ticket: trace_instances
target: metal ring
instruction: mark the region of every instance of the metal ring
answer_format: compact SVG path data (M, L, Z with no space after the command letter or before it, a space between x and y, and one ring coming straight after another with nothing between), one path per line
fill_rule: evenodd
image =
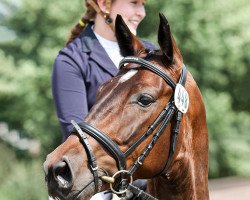
M130 177L130 183L128 184L132 184L133 180L132 175L128 172L130 171L125 170L122 170L118 171L111 177L115 179L117 175L122 174L120 173L125 173L129 175ZM126 192L128 190L126 189L121 191L117 191L113 188L113 184L111 182L110 184L110 188L113 193L118 194L122 194Z

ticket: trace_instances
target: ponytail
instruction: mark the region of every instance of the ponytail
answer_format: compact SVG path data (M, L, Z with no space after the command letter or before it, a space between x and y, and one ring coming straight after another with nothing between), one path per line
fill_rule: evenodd
M89 4L88 0L85 3L86 7L86 11L84 15L75 26L71 29L71 33L66 43L66 45L68 44L76 38L84 29L87 25L89 23L95 19L97 13L95 9Z
M94 20L97 14L98 13L102 13L102 15L105 20L105 21L111 28L114 32L114 27L112 23L112 20L109 15L110 14L111 4L112 0L106 0L106 1L107 12L103 14L96 2L96 0L85 0L86 9L86 13L85 14L79 21L71 30L71 34L68 39L66 43L66 45L70 43L72 41L83 31L87 24Z
M71 29L71 33L66 43L66 45L70 43L72 41L83 31L87 24L88 22L89 24L89 20L86 20L83 16L76 25Z

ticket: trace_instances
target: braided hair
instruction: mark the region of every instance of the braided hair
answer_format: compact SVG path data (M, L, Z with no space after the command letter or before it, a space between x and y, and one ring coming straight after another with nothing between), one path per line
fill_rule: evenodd
M68 44L76 38L84 29L87 25L89 23L93 22L96 17L97 13L101 13L105 20L107 24L109 24L111 27L112 20L109 16L110 8L111 4L111 0L106 0L106 6L108 7L108 11L109 12L105 13L102 12L97 4L97 0L85 0L86 11L77 24L71 29L71 33L66 43L66 45ZM112 26L111 28L113 28Z

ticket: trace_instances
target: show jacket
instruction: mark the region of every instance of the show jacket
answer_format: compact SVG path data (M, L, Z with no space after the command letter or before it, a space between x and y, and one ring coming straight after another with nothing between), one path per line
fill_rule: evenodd
M104 49L99 42L92 30L91 25L88 25L82 33L74 40L61 50L55 60L52 75L52 93L58 117L63 131L64 139L66 139L72 127L70 122L73 118L77 123L84 119L95 102L96 98L96 93L99 86L117 74L118 70ZM154 50L155 46L147 42L143 42L144 46L149 49Z

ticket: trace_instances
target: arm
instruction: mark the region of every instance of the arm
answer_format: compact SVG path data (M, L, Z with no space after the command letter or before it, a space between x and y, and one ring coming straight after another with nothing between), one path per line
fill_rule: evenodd
M72 119L78 122L82 121L88 113L87 99L86 94L86 88L83 75L78 64L77 59L70 55L71 54L66 54L60 53L56 59L54 65L52 76L52 92L53 98L57 113L57 115L63 131L63 139L65 140L68 136L71 129L71 124L70 122Z

